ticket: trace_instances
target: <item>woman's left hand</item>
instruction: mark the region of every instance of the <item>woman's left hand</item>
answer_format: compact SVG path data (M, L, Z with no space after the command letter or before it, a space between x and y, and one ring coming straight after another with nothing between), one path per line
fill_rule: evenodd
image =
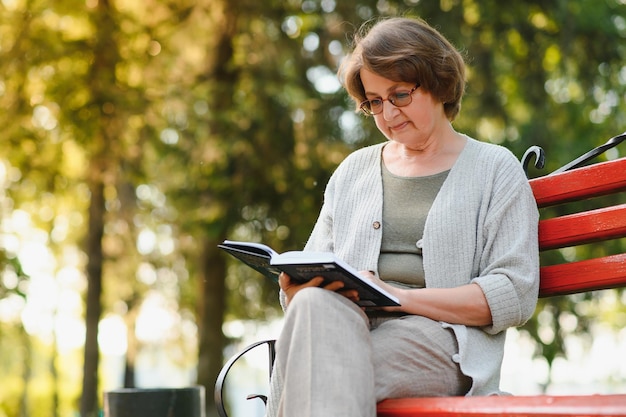
M399 299L401 307L381 307L381 311L400 312L427 317L438 321L471 326L486 326L492 324L492 320L490 308L480 286L474 283L452 288L430 288L404 289L395 287L383 281L370 271L361 271L361 274Z
M392 286L382 280L371 271L359 271L361 275L362 275L369 280L389 293L393 295L398 296L397 292L401 289ZM377 310L380 310L392 312L399 312L403 311L401 307L376 307Z

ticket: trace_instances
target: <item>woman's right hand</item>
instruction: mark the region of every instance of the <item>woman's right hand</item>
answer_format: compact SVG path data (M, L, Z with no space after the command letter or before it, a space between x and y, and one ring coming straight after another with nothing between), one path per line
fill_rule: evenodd
M355 290L342 290L344 283L340 281L334 281L327 284L322 287L324 280L324 278L320 276L314 278L304 283L297 283L291 280L290 276L283 272L279 276L279 284L284 293L285 293L287 305L288 305L297 292L305 288L314 287L320 287L330 291L337 292L347 298L355 302L358 301L358 292Z

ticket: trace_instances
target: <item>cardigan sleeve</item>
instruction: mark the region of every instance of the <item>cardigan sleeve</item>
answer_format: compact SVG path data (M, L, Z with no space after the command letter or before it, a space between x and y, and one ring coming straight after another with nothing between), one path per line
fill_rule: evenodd
M537 230L538 226L538 210L530 187L517 160L504 162L496 172L490 202L483 225L479 233L482 246L480 256L477 260L479 264L479 275L472 281L482 288L490 308L492 316L492 325L483 329L489 333L498 333L510 327L523 325L532 315L536 306L539 284L539 258Z

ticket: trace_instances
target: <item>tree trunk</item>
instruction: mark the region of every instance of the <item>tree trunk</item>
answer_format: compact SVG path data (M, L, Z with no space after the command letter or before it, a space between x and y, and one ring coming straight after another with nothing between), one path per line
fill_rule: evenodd
M82 392L80 407L81 417L91 417L99 415L98 380L99 355L98 334L98 327L102 312L101 300L102 296L103 270L104 256L102 242L104 231L106 210L104 192L106 184L114 184L112 167L116 167L116 156L118 152L117 142L121 136L123 123L115 99L120 94L116 81L115 68L119 60L118 47L115 41L115 36L118 31L114 19L115 11L109 0L99 0L92 17L94 25L97 29L94 37L93 54L93 63L90 69L89 84L92 96L92 104L96 117L92 137L85 139L89 145L91 157L87 178L90 195L89 220L86 241L87 265L86 328Z
M125 316L125 321L127 329L127 349L125 359L123 387L126 388L136 388L136 358L139 350L138 341L136 335L136 321L138 313L139 297L134 293L129 299L125 300L128 310L127 314Z
M89 212L89 222L86 247L88 257L87 270L87 276L88 282L86 302L86 332L84 352L83 378L82 393L80 404L80 411L81 417L90 417L98 415L98 401L97 397L98 385L99 350L98 345L98 326L101 315L102 269L103 258L102 247L102 239L104 227L104 186L99 174L91 176L97 178L91 180L89 186L91 197Z
M223 241L222 233L205 234L202 247L201 262L201 275L198 306L199 350L197 383L205 387L209 395L206 396L206 417L217 416L214 399L212 394L215 383L223 362L223 352L226 342L222 329L224 315L226 308L226 290L225 286L226 262L217 245ZM213 1L211 10L217 18L215 23L217 37L214 50L214 55L208 64L207 77L215 85L214 93L209 99L209 108L230 108L232 104L232 94L237 78L237 74L232 65L233 53L233 45L238 15L232 2L228 0ZM225 139L231 126L222 119L211 119L209 128L212 134ZM220 230L227 230L230 225L227 220L221 220ZM211 190L206 190L205 193L211 194Z
M218 253L217 244L222 242L207 238L203 244L202 265L202 276L200 280L200 297L198 309L199 347L198 372L198 384L203 386L207 389L206 404L206 417L217 416L214 400L212 393L214 385L222 365L223 352L225 345L225 338L222 331L222 325L226 306L225 299L225 285L226 267L224 258Z

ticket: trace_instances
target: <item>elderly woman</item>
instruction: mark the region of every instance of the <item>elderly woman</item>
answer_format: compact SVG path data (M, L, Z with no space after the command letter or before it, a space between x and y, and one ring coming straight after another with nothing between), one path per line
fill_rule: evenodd
M461 55L440 33L421 20L409 18L389 18L363 30L356 38L354 51L345 59L339 72L341 81L361 112L371 117L388 141L355 151L340 164L326 186L323 206L305 250L331 251L398 298L402 306L364 310L353 301L359 296L336 282L322 286L322 277L300 285L283 273L280 277L281 301L286 314L284 328L277 342L277 351L267 415L292 417L375 416L376 402L389 398L406 397L498 394L506 329L526 323L537 303L539 268L537 240L538 213L533 196L518 159L503 147L478 141L454 130L452 122L459 112L465 84L465 67Z

